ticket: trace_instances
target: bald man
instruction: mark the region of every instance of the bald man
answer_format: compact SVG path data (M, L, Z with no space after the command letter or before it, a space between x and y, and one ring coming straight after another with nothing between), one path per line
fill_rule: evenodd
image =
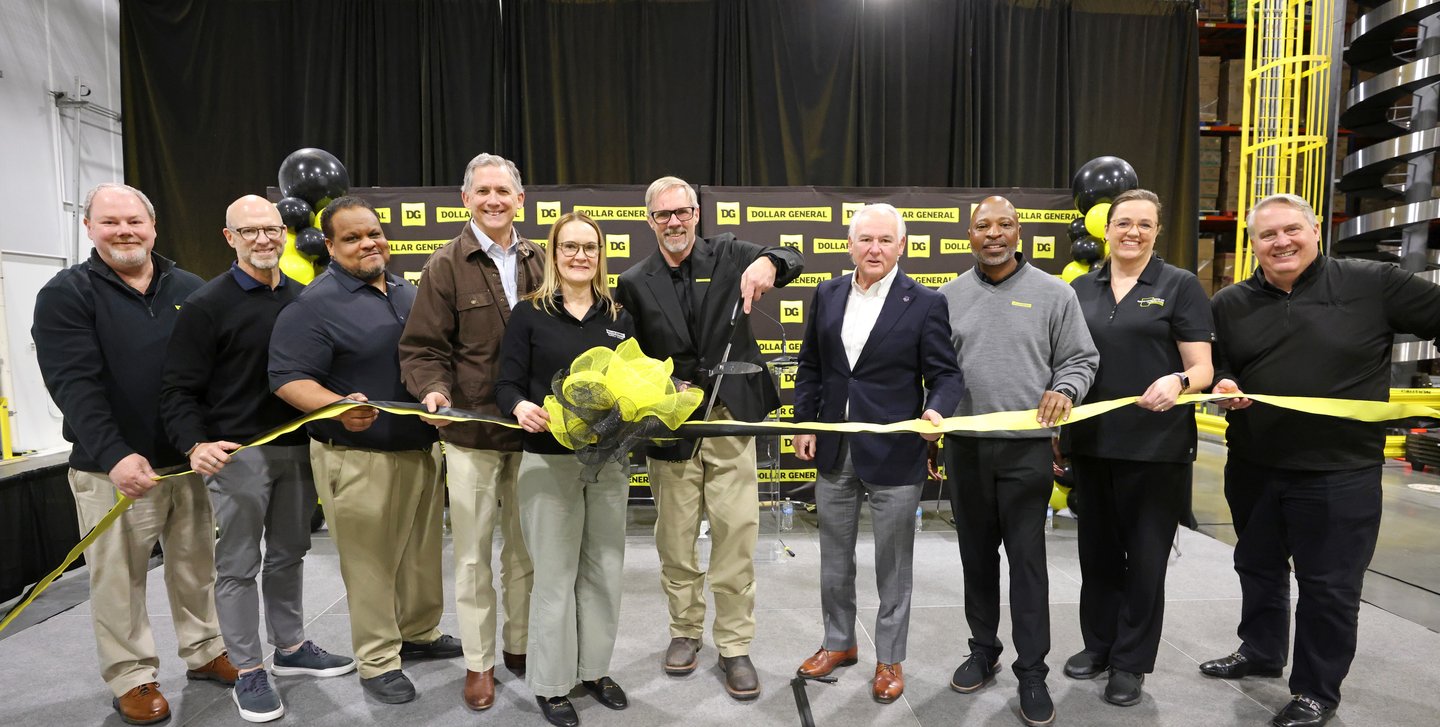
M222 635L239 675L232 697L243 719L253 722L273 721L284 714L284 706L265 675L259 629L260 601L255 577L262 572L267 640L275 648L274 673L337 677L355 670L354 659L329 654L305 638L302 602L303 559L310 547L310 522L317 500L310 466L308 440L303 430L285 434L265 445L234 451L241 445L296 417L296 410L270 392L267 373L269 342L278 314L299 295L302 285L284 275L278 265L286 243L285 228L276 207L264 198L248 195L229 205L222 234L237 256L230 269L199 288L182 306L167 352L160 403L166 433L176 449L187 454L191 468L203 475L220 533L215 545L215 598Z
M991 196L974 208L968 232L976 266L939 288L948 301L953 342L966 385L956 416L1036 408L1039 428L1026 431L1000 431L945 435L944 448L964 574L965 614L971 632L969 657L955 670L950 687L963 694L977 691L996 676L1003 646L999 638L1000 580L999 548L1003 544L1009 562L1012 635L1017 655L1012 667L1018 680L1022 720L1031 727L1052 724L1056 713L1045 683L1050 639L1044 525L1052 483L1052 428L1065 421L1073 404L1086 394L1098 369L1099 357L1073 289L1052 275L1030 265L1019 250L1021 227L1015 208L1005 197Z

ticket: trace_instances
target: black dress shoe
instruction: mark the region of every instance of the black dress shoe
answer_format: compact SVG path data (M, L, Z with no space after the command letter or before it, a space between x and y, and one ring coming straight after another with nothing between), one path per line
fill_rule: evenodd
M1333 717L1335 708L1324 706L1312 698L1302 695L1293 695L1292 701L1278 714L1273 718L1271 724L1275 727L1318 727L1325 724Z
M1081 651L1068 659L1064 666L1063 671L1066 676L1073 679L1086 680L1094 678L1108 669L1108 659L1101 655L1090 651Z
M536 699L545 718L549 723L558 727L578 727L579 723L578 715L568 698L563 696L548 699L537 695Z
M1117 669L1111 669L1108 683L1104 693L1104 699L1109 703L1124 707L1138 704L1141 700L1144 675Z
M1258 665L1254 663L1237 651L1228 656L1202 663L1199 668L1202 673L1208 676L1226 679L1239 679L1247 676L1280 677L1283 671L1282 667Z
M449 635L443 634L435 640L427 643L413 642L402 642L399 656L403 659L415 660L420 659L443 659L459 657L463 654L463 650L461 640Z
M581 683L585 690L594 696L599 703L613 710L622 710L628 707L628 699L623 689L607 675L595 681L582 681Z

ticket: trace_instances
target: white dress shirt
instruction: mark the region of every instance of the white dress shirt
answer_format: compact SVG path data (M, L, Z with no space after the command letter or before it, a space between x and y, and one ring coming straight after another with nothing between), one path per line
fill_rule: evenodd
M503 289L511 310L517 305L518 297L517 265L518 257L518 233L512 228L509 248L503 247L489 237L471 220L469 224L485 252L496 264L499 271Z
M841 337L849 365L853 370L882 310L884 303L898 270L897 264L882 278L869 286L869 290L862 290L858 283L858 278L852 274L852 282L842 322Z

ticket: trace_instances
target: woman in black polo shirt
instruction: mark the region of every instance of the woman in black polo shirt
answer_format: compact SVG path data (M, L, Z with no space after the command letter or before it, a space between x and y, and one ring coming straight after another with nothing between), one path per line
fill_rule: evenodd
M1110 256L1101 268L1072 281L1086 321L1102 359L1088 397L1092 402L1139 395L1139 404L1063 427L1062 450L1070 455L1076 481L1079 555L1082 574L1080 617L1085 649L1068 660L1063 671L1071 678L1090 679L1109 668L1105 700L1126 707L1140 702L1143 675L1153 671L1162 627L1165 577L1170 545L1184 511L1196 444L1193 406L1175 406L1180 394L1209 387L1213 374L1210 351L1214 330L1209 301L1194 274L1167 264L1154 254L1162 203L1152 191L1134 189L1114 198L1105 231Z
M549 433L548 415L540 405L551 391L551 379L583 352L597 346L612 348L634 335L633 322L608 293L602 230L584 214L572 213L559 218L550 231L542 283L511 313L501 348L500 374L495 394L502 411L511 412L527 432L517 483L522 531L535 568L529 617L527 681L548 722L563 727L578 725L578 716L566 696L578 681L608 708L623 709L629 704L624 692L608 675L617 629L623 566L628 474L620 464L607 461L594 482L582 482L580 460Z

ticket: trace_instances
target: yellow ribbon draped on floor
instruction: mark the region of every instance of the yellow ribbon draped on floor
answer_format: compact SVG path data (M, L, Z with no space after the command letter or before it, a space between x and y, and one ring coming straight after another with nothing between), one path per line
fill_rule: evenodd
M946 418L940 427L919 419L888 424L799 422L744 422L725 420L685 422L676 433L693 436L726 436L783 433L915 433L920 434L1033 430L1045 428L1036 421L1037 409ZM1307 413L1371 422L1380 422L1417 417L1440 418L1440 409L1422 404L1271 395L1246 394L1253 401ZM241 449L263 445L312 421L336 416L354 407L369 406L391 414L417 416L459 422L483 422L511 428L520 428L514 420L447 407L431 414L418 404L340 400L284 425L245 445ZM133 500L121 494L116 504L66 556L60 565L37 583L0 622L1 632L56 579L106 530L129 508ZM1100 415L1136 403L1138 396L1074 406L1065 423L1072 423ZM1235 395L1207 394L1190 394L1179 397L1177 406L1235 398ZM161 479L192 473L186 471L165 475Z

